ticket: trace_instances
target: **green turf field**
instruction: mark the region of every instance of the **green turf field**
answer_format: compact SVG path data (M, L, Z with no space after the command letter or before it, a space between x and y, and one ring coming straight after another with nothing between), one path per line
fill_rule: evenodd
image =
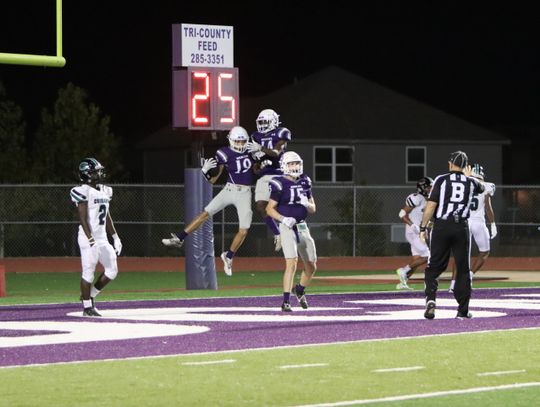
M55 406L251 406L340 405L423 406L540 406L540 329L515 330L361 342L182 356L77 363L0 369L0 406ZM184 275L176 273L131 273L123 273L99 297L100 301L258 295L280 295L282 272L235 273L231 278L218 274L219 290L184 290ZM77 302L79 273L55 273L17 274L7 273L8 297L0 299L0 305L63 302ZM394 290L396 284L317 285L310 288L310 293L320 293ZM477 282L475 287L539 286L533 283L489 283ZM344 272L318 273L324 275L347 275L360 273ZM414 288L422 290L421 283Z

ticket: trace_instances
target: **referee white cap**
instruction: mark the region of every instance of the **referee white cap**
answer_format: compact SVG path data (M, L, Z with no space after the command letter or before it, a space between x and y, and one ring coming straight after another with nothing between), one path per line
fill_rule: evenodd
M459 167L462 168L466 167L468 164L468 158L465 152L461 151L456 151L452 153L451 152L449 159L450 163Z

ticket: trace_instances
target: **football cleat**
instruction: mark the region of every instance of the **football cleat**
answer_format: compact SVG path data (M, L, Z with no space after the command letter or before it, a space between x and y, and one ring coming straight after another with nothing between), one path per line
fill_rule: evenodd
M83 316L96 317L101 317L101 313L100 315L95 308L91 307L87 308L84 308L83 312Z
M472 314L470 312L464 313L458 311L457 316L456 314L456 319L470 319L472 318Z
M295 295L298 300L300 304L303 309L308 309L308 304L305 294L299 295L296 291L296 286L292 288L291 292Z
M426 309L424 315L425 318L428 319L433 319L435 316L435 311L436 305L435 301L431 300L426 302Z
M183 246L184 242L184 241L179 239L177 235L173 233L171 233L171 238L167 239L162 239L162 243L166 246L171 247L175 247L180 248Z
M278 252L282 249L281 239L281 235L275 235L274 237L275 251Z
M230 259L225 255L228 253L224 252L223 252L220 257L224 264L224 271L226 275L231 276L232 274L232 259Z
M401 285L406 286L407 286L407 273L403 268L399 268L395 270L398 277Z
M282 302L281 310L284 312L292 312L292 309L290 303L286 302L284 302L283 304Z

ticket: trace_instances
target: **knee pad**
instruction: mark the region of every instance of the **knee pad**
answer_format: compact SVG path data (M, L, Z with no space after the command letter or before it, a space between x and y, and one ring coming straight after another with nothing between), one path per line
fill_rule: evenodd
M104 274L108 279L113 280L115 279L118 273L118 267L117 266L115 267L105 268Z

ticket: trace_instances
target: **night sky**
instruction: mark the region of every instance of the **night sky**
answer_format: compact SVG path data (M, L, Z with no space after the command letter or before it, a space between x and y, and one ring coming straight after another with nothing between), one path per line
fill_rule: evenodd
M242 98L261 95L293 82L328 65L337 65L397 91L478 124L495 129L518 127L538 127L540 120L540 66L539 27L528 2L507 4L488 3L472 6L466 2L372 2L368 5L359 1L354 12L347 3L338 1L272 1L231 4L224 2L153 1L140 5L136 2L102 1L84 2L64 0L64 53L67 63L65 68L50 68L0 65L0 77L7 89L8 95L24 108L29 122L36 121L42 107L52 105L59 87L71 82L88 90L91 100L112 117L112 131L128 142L136 141L170 122L171 25L175 23L234 25L235 47L235 64L240 70L240 92ZM55 54L55 0L38 0L27 2L11 2L1 5L0 52Z

